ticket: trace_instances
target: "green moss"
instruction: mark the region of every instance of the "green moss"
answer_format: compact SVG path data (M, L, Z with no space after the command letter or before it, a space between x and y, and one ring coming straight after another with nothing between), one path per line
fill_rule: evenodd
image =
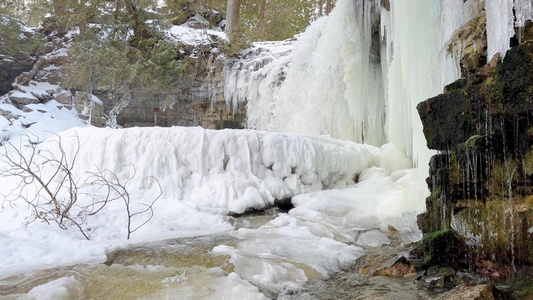
M441 209L442 209L441 192L439 188L436 188L432 193L426 200L426 204L427 212L418 216L418 225L421 230L425 233L432 232L442 229L443 223Z
M533 299L533 277L529 274L524 273L517 276L510 287L509 292L511 299Z
M461 78L449 84L444 87L444 93L448 93L452 91L461 89L467 86L467 80L463 78Z
M458 234L451 229L433 232L427 235L421 240L423 250L426 255L423 265L423 268L429 268L437 266L440 267L456 267L460 265L459 257L461 257L462 247L462 242Z
M500 79L500 76L496 73L486 79L482 86L482 90L484 93L486 99L493 111L500 111L500 112L504 110L504 85Z
M455 215L456 219L464 226L466 230L476 237L477 243L484 245L478 249L480 255L486 257L505 263L510 263L510 260L514 258L515 262L520 262L526 264L530 264L533 256L533 242L531 238L531 234L528 230L533 222L533 210L528 206L531 202L531 197L515 196L512 199L512 207L513 217L510 216L511 208L509 201L508 195L493 195L484 202L483 201L471 202L469 207L462 210Z

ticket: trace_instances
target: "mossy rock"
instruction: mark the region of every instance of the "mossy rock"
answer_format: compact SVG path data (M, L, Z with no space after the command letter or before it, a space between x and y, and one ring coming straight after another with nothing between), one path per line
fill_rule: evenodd
M428 269L434 267L444 267L459 268L464 265L463 256L465 245L463 239L452 229L447 230L437 231L429 234L424 237L421 242L421 246L426 256L425 257L422 265L418 265L421 269Z
M493 195L486 201L474 201L467 207L455 214L457 225L477 239L470 241L477 249L478 255L478 259L483 257L500 262L509 266L530 265L533 263L533 233L531 229L533 222L533 210L530 206L530 196L523 197L516 194L512 199L505 195ZM510 214L512 210L512 219Z
M468 82L466 78L461 78L449 84L444 87L444 93L448 93L455 90L459 90L465 87L466 87Z

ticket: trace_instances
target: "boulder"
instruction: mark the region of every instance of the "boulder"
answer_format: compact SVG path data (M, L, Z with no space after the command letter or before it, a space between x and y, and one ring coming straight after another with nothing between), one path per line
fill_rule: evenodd
M188 27L198 29L204 29L209 27L209 21L199 15L197 15L188 19L186 23Z
M15 91L10 93L9 94L9 99L13 102L20 105L21 106L29 104L35 104L40 103L40 100L30 93L26 92Z
M62 90L54 97L57 102L62 104L65 105L71 106L73 101L73 96L71 92L67 90Z

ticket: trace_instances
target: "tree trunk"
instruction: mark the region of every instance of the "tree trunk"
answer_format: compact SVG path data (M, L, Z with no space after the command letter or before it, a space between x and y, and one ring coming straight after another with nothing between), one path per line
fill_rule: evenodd
M209 14L209 27L210 29L213 28L213 0L209 0L209 6L208 4Z
M265 22L266 4L266 0L261 0L261 2L259 8L259 31L264 37L265 33Z
M259 30L262 35L265 35L265 20L266 4L266 0L261 0L260 7L260 11L259 26Z
M324 4L323 0L318 0L318 5L319 11L318 16L321 17L323 16L323 4Z
M133 3L131 0L125 0L126 9L132 18L133 20L133 25L132 23L134 34L136 44L137 43L138 43L149 38L150 36L145 23L144 22L141 17L141 13Z
M333 7L333 0L327 0L326 3L326 13L328 16L331 11Z
M58 36L62 36L66 33L64 24L63 23L63 19L65 16L65 10L67 5L66 1L62 0L53 0L53 9L55 16L57 29L58 31Z
M228 0L226 16L226 24L225 31L227 35L230 35L236 28L238 24L239 15L240 9L240 0Z

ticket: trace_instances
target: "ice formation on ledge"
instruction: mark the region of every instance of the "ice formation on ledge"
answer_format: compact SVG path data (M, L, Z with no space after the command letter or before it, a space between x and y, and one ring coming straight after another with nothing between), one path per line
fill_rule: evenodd
M154 177L163 188L163 198L183 200L203 209L241 213L251 208L260 209L273 205L276 201L288 199L297 194L352 185L360 172L374 164L377 157L377 148L315 135L310 135L260 132L249 130L225 130L219 131L196 128L173 127L169 128L134 128L118 130L89 128L75 128L59 134L69 157L73 157L77 147L77 137L82 145L77 156L75 170L79 174L96 166L101 169L108 169L124 180L132 175L134 166L136 174L129 185L141 191L157 189L155 181L146 179ZM45 143L44 147L55 147L53 143Z

